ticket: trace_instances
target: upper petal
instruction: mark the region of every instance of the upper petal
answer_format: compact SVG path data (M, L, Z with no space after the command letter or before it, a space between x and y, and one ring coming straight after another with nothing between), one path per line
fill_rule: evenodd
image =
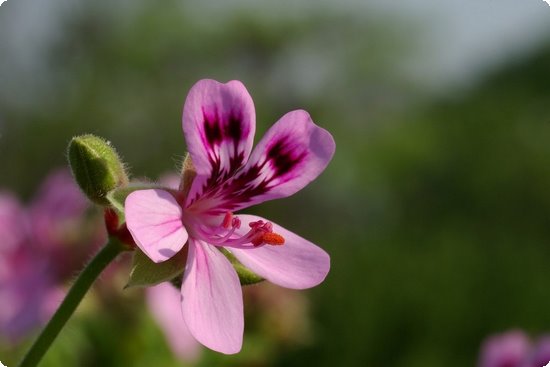
M242 292L238 277L232 266L225 256L213 246L190 238L189 254L182 286L182 307L184 319L192 335L201 343L207 347L216 351L227 354L234 354L241 350L244 326Z
M284 245L274 246L266 245L261 247L246 249L229 249L241 263L255 273L275 284L288 288L297 289L304 289L316 286L324 280L330 268L330 257L325 251L312 243L272 222L274 232L281 235L285 240ZM266 219L251 215L238 215L242 222L241 232L246 232L246 228L249 228L248 223L260 220L266 222Z
M182 215L182 209L173 196L167 191L156 189L151 189L147 190L140 190L132 192L126 199L125 204L125 212L127 227L139 248L153 261L158 263L168 259L181 250L188 238L188 234L181 221Z
M185 102L182 121L187 147L197 172L197 176L194 181L187 202L188 204L195 200L205 192L218 186L230 177L246 163L251 152L255 128L255 112L252 98L242 83L238 81L231 81L225 84L212 80L201 80L192 87Z
M234 211L268 200L289 196L300 190L319 175L329 163L335 151L335 143L330 133L315 124L306 111L298 110L286 113L265 135L254 150L246 166L221 188L216 200L212 200L219 212Z

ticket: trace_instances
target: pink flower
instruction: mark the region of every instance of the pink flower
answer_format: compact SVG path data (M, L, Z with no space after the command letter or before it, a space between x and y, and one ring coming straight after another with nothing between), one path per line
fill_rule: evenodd
M99 237L104 237L103 229L90 221L85 215L88 203L73 181L68 170L57 170L46 178L28 209L24 208L13 195L0 192L0 299L2 303L0 310L0 337L11 343L17 343L36 328L46 322L56 309L63 296L63 284L80 267Z
M52 274L51 267L47 260L38 254L33 254L31 249L22 249L4 257L4 267L0 275L0 298L2 302L0 309L0 337L6 338L9 343L17 343L37 327L45 323L55 310L63 296L63 291Z
M541 337L540 337L535 345L532 353L526 364L521 367L545 367L550 361L550 335L546 335Z
M34 252L40 252L52 262L51 271L55 273L57 278L62 279L74 276L74 271L84 263L92 250L105 242L106 238L101 216L86 216L86 212L90 209L89 202L75 183L68 169L56 169L48 175L37 191L28 209L29 226L31 238L29 240L35 248Z
M492 336L486 340L482 346L479 364L480 367L520 367L530 353L531 347L528 337L522 331L511 331L506 333Z
M183 129L189 152L198 174L185 198L183 192L155 189L135 191L126 198L125 211L128 228L140 249L155 262L165 261L181 250L188 241L188 255L181 291L181 306L184 320L191 333L199 342L212 349L227 354L237 353L241 349L244 326L242 292L237 274L230 263L218 248L224 247L253 272L278 285L289 288L302 289L313 287L323 281L329 271L330 261L328 254L314 244L279 226L260 217L249 215L234 215L235 211L269 200L289 196L303 188L323 171L331 159L335 148L333 138L328 132L314 124L307 112L299 110L286 114L269 130L252 152L252 146L255 129L255 112L252 100L242 83L235 81L224 84L211 80L201 80L191 90L183 108Z
M5 192L0 192L0 254L12 251L18 247L26 238L27 232L28 231L25 212L17 199L12 194ZM2 261L2 257L0 255L0 261Z
M0 299L2 303L0 310L0 337L11 343L17 342L38 325L42 324L51 314L56 303L59 299L60 291L50 271L51 267L47 258L33 247L34 243L30 239L30 225L26 211L14 196L5 192L0 194Z
M29 214L36 243L40 247L47 251L51 249L58 249L67 250L64 245L72 237L71 234L82 232L83 228L82 223L85 212L89 209L89 203L75 183L70 173L67 169L58 169L49 174L38 190L29 209ZM77 245L82 247L82 243Z
M197 342L191 335L183 319L181 312L180 303L179 303L181 296L177 289L169 283L163 283L156 286L148 288L146 292L146 300L153 317L164 333L167 341L171 349L180 360L187 362L194 362L198 358L201 351L200 345Z

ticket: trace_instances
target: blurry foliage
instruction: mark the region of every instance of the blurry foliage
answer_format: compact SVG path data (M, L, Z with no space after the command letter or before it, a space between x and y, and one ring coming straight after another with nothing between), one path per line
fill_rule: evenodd
M550 246L550 108L549 48L511 63L451 98L429 98L391 73L398 58L410 51L411 43L395 23L318 11L301 18L288 17L270 21L247 13L198 20L170 0L163 8L151 3L123 17L109 12L105 2L94 2L67 18L66 30L47 57L55 74L54 102L23 111L0 103L0 110L6 123L0 142L2 184L28 195L35 181L55 163L63 163L65 146L72 135L90 132L110 139L137 175L153 177L173 168L185 151L179 123L182 103L190 86L199 78L240 79L247 85L256 103L260 133L289 109L306 108L317 122L332 132L338 145L334 162L316 184L296 196L252 210L323 246L332 256L332 270L324 284L311 291L314 335L307 346L266 347L258 334L246 337L242 354L232 357L206 352L201 365L254 366L375 366L416 367L473 365L482 339L489 334L518 326L536 334L550 330L550 297L548 293ZM176 366L159 332L138 305L125 318L102 311L89 320L76 319L59 340L45 365L58 366L58 355L69 356L79 349L93 365Z

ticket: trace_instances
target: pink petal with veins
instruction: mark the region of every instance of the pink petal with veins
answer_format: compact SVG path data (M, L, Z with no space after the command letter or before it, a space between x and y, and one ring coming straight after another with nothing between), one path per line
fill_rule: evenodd
M203 242L191 239L190 243L188 259L182 286L182 307L184 319L191 333L200 343L213 350L226 354L234 354L240 351L242 344L244 325L242 292L238 276L227 258L216 248Z
M252 271L273 283L287 288L298 289L304 289L314 287L324 280L330 269L330 257L325 251L308 241L272 222L273 226L273 232L282 236L285 241L283 245L274 246L268 245L250 249L230 249L240 262ZM242 222L242 227L238 231L244 232L249 227L249 223L261 220L265 223L266 219L251 215L238 215Z
M332 158L335 150L335 143L330 133L316 125L311 119L308 113L302 110L298 110L286 114L273 126L269 130L255 148L247 164L228 182L205 194L205 199L211 208L210 212L214 214L220 214L227 211L235 211L269 200L290 196L304 187L316 178L326 167Z
M252 147L255 129L255 113L253 101L243 84L238 81L231 81L225 84L212 80L201 80L192 87L185 102L182 121L183 129L189 152L197 171L197 176L194 181L187 202L189 203L234 175L236 171L244 165L248 159Z
M188 238L188 234L181 221L182 213L182 209L173 196L167 191L155 189L141 190L133 192L126 198L125 205L125 212L127 227L139 248L153 261L157 263L168 259L182 249Z

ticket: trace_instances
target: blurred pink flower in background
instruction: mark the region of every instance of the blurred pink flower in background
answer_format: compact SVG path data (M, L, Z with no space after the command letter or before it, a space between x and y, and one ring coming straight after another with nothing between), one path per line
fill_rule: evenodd
M495 335L488 337L482 345L478 367L544 367L550 362L550 336L547 335L539 338L535 343L532 343L528 336L521 330L514 330Z
M522 367L544 367L549 363L550 359L550 335L545 335L540 337L536 343L535 342L534 348L526 364L522 365Z
M492 336L485 341L482 346L479 364L480 367L519 367L522 362L524 361L530 350L530 342L527 336L521 331L515 330L508 332Z
M181 296L179 290L169 283L163 283L156 286L147 288L146 291L146 301L153 317L163 332L167 342L176 357L183 361L192 362L198 359L202 348L190 333L183 318L180 303Z
M277 346L286 345L306 345L311 341L312 335L309 299L301 292L295 290L283 288L268 282L263 282L259 284L243 287L243 295L247 305L246 314L247 320L252 320L252 327L248 330L269 339L271 343Z
M90 204L75 183L69 171L65 169L59 169L52 172L41 185L29 207L28 211L30 232L35 245L55 263L55 271L58 279L64 279L73 275L75 270L81 267L90 253L91 247L95 248L106 241L106 236L100 216L91 217L87 216Z
M243 295L248 307L245 313L246 318L251 322L248 333L264 339L264 347L269 344L275 352L279 346L307 344L310 340L312 335L309 313L309 303L307 297L299 292L279 287L269 283L243 287ZM197 362L201 355L202 347L190 333L184 321L179 302L181 297L179 290L170 283L166 282L145 290L147 304L153 318L163 333L166 341L175 356L180 360L187 363Z
M88 201L80 192L67 170L57 170L48 176L27 208L24 208L15 196L6 192L0 193L0 298L2 302L0 309L0 338L11 343L16 343L49 319L64 295L63 285L83 263L85 259L105 237L99 218L87 217Z
M24 211L16 197L7 192L0 192L0 253L3 254L16 248L26 237L27 230L26 225L26 217Z

